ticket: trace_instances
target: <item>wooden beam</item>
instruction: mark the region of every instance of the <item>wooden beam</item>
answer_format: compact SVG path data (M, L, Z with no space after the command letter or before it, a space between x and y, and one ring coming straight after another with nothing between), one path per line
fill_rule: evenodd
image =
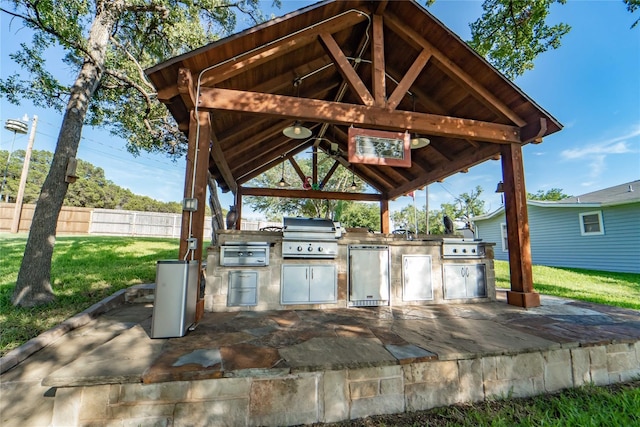
M250 168L247 170L238 174L238 180L239 186L247 182L263 173L277 165L278 161L281 156L281 151L279 155L272 157L271 161L266 161L263 159L252 164ZM312 144L308 142L308 143L300 145L300 146L292 150L288 150L288 154L284 157L287 158L293 156L306 149ZM270 157L264 157L267 159Z
M181 97L188 111L194 110L196 103L196 89L193 80L192 75L190 70L186 68L180 68L178 72L177 85L178 90Z
M511 290L507 292L507 300L509 304L524 307L535 307L540 305L540 295L534 292L532 272L529 228L527 208L527 195L525 187L525 179L521 145L516 144L500 146L501 152L505 202L505 209L509 255L509 260L511 284Z
M475 120L404 111L391 111L381 108L319 100L217 88L201 88L200 108L204 109L233 111L320 122L327 122L349 126L360 125L386 130L415 132L433 135L475 140L503 144L520 143L520 131L518 127Z
M384 199L380 201L381 228L381 232L384 234L390 234L389 209L389 199Z
M366 201L379 201L383 198L380 194L370 193L352 193L332 192L316 190L303 190L281 189L250 187L242 187L242 195L275 197L296 198L318 199L339 200Z
M293 167L299 177L301 182L304 183L306 176L296 161L293 157L289 157L288 159L290 163Z
M476 81L463 70L449 59L446 55L437 49L416 31L409 27L400 19L388 11L385 15L385 24L393 31L407 41L423 49L429 49L432 54L445 69L448 73L448 75L465 87L480 101L498 114L507 118L513 122L517 126L523 126L527 123L504 103L483 86Z
M447 163L441 161L438 166L428 173L408 182L389 191L388 196L391 199L401 196L409 192L422 187L431 183L445 178L457 172L483 162L493 157L502 145L498 146L492 144L488 144L474 151L468 155Z
M316 41L318 36L323 33L330 34L335 33L343 29L353 27L367 18L366 14L353 10L353 12L341 16L335 17L329 21L313 24L307 28L299 31L295 31L283 39L274 41L253 49L222 62L208 71L201 79L202 85L212 86L237 75L245 72L288 53L301 48Z
M210 150L211 156L216 166L227 186L234 194L237 192L237 183L226 160L219 141L217 139L215 133L211 130L211 148Z
M386 108L390 110L395 110L404 97L415 80L424 68L431 56L430 50L424 48L418 56L397 86L387 102Z
M547 122L546 118L540 118L538 122L534 122L526 125L522 127L520 132L523 143L532 142L541 142L542 138L547 132Z
M184 198L193 198L197 199L197 210L193 212L182 211L181 234L179 246L179 259L190 260L195 260L199 262L198 271L200 271L201 266L204 231L205 210L207 205L206 198L208 171L210 131L209 113L202 111L191 113L188 147L185 176ZM196 322L203 316L204 302L200 297L198 292L196 303ZM189 249L189 241L192 237L198 240L195 249ZM201 131L197 131L199 125Z
M320 184L320 189L324 188L326 184L334 173L340 164L340 162L336 160L333 164L332 166L325 176Z
M374 105L380 108L384 108L387 102L386 97L386 70L385 61L384 42L383 19L381 15L374 15L372 25L372 50L371 54L372 58L372 85L373 89Z
M374 104L374 99L364 83L360 78L350 63L333 37L330 34L324 33L319 35L319 39L327 52L332 59L342 76L363 104L369 106Z

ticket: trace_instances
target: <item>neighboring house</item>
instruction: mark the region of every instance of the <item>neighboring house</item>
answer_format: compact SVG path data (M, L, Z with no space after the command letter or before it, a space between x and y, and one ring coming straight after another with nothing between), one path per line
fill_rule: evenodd
M640 273L640 180L639 180L558 201L527 201L532 260L533 264L607 271ZM503 206L494 212L474 218L476 238L495 243L495 259L508 260L506 221Z

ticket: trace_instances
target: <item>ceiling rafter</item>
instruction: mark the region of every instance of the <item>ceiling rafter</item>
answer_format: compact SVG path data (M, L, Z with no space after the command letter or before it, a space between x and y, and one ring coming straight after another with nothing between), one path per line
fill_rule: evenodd
M445 55L437 49L414 30L410 28L392 13L387 12L385 15L385 23L391 30L395 32L406 41L411 43L422 49L429 49L441 65L449 72L450 76L463 85L479 100L498 114L507 118L519 127L524 126L526 122L490 92L455 64Z
M238 186L236 181L226 160L216 136L212 128L210 132L211 141L210 148L210 155L220 173L228 188L235 194ZM210 127L210 120L208 120L209 125ZM208 119L211 115L207 115Z
M384 43L383 20L382 15L374 14L372 21L372 41L371 45L372 71L372 90L374 98L374 105L380 108L384 108L387 102L386 95L386 73Z
M362 104L369 106L374 105L374 99L364 83L360 78L334 39L330 34L324 33L319 35L319 40L333 61L339 71L349 86L358 96Z

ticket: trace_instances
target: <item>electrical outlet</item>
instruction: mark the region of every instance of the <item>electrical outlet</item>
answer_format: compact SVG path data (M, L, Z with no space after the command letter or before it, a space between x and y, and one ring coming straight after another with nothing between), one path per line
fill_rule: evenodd
M195 250L197 247L197 242L198 242L197 238L188 238L187 241L188 245L188 249L193 250Z

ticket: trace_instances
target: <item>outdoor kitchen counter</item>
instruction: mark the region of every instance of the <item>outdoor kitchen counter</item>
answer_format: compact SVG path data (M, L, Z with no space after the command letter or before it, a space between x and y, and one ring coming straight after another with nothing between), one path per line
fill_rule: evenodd
M486 302L495 300L495 278L493 258L493 244L484 242L474 242L482 251L477 257L443 258L443 244L452 241L451 236L419 236L412 241L401 235L359 232L355 233L345 232L338 241L338 254L334 259L282 258L282 233L269 231L219 230L217 234L218 245L224 245L233 242L265 242L269 247L268 266L237 266L229 267L220 265L220 246L209 247L207 257L205 300L205 311L218 312L248 310L256 311L273 310L343 308L354 304L349 299L349 245L389 247L389 305L396 306ZM335 276L335 292L325 291L319 299L301 303L283 302L283 265L286 269L323 268ZM248 299L241 299L236 292L250 295ZM305 285L313 291L314 287L312 283ZM424 270L425 262L429 269Z

